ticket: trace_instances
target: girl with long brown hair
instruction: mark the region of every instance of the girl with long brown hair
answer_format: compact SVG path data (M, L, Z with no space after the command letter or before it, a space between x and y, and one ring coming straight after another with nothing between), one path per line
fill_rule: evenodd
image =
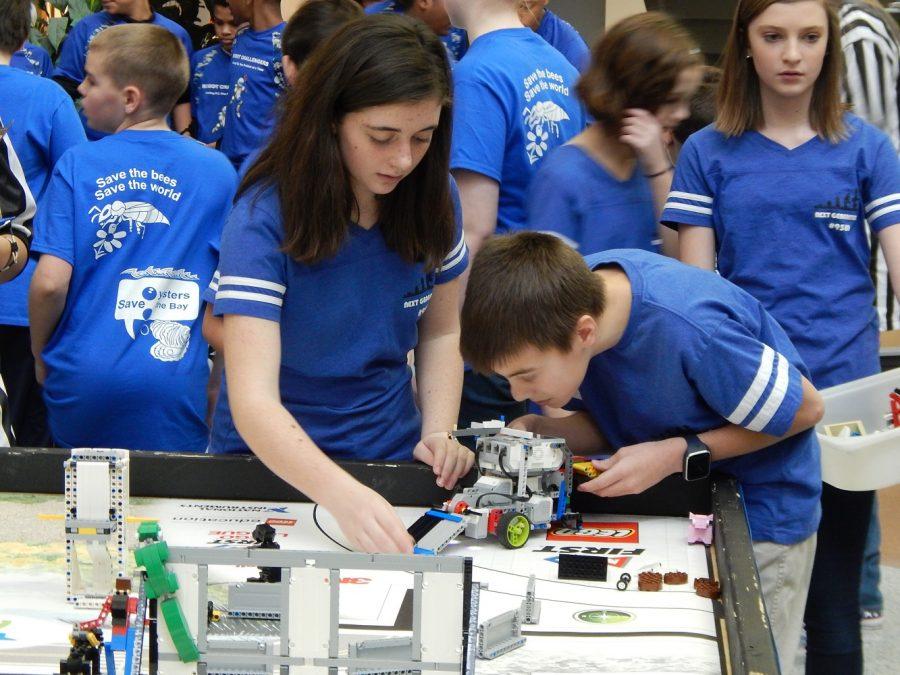
M322 45L301 68L296 85L289 90L278 129L244 179L223 236L214 313L224 316L226 373L213 422L211 453L252 451L278 475L329 510L355 548L371 552L412 552L412 540L387 501L340 469L330 458L418 459L432 465L439 485L450 489L471 466L474 456L447 435L457 418L463 367L459 353L458 280L467 263L457 194L448 171L451 110L449 65L444 47L426 27L403 17L378 15L353 20ZM416 354L418 407L412 391L407 352Z

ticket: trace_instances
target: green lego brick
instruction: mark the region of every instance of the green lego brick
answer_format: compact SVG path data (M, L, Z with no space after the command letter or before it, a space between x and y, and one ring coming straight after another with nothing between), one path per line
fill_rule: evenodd
M159 540L160 527L158 521L147 521L140 523L138 530L138 539L140 543L148 539Z
M163 540L134 550L136 565L144 567L147 573L147 598L154 599L175 592L178 588L177 578L166 570L165 563L168 559L168 546Z
M187 623L177 598L172 597L165 600L159 605L167 628L174 645L182 662L193 662L199 660L199 651L187 627Z

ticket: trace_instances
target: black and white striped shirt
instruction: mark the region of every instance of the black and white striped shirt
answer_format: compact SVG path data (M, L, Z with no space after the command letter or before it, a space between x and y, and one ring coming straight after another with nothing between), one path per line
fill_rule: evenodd
M31 225L35 212L35 202L27 184L22 166L0 119L0 234L12 233L30 246L32 235ZM0 377L0 447L11 446L15 441L10 423L8 400L2 379Z
M900 34L894 21L886 12L862 0L844 0L839 9L842 49L845 61L844 98L852 106L855 113L887 134L891 140L896 151L900 152L900 98L897 93L900 82ZM870 268L876 289L876 302L881 330L900 329L900 304L895 300L894 291L890 283L886 262L876 239L872 241Z

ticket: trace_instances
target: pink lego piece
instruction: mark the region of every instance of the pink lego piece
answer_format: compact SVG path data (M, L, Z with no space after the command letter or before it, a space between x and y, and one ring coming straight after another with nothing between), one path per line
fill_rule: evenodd
M689 513L690 524L687 541L689 544L694 543L702 543L709 546L712 542L713 530L712 524L713 518L711 514L707 515Z

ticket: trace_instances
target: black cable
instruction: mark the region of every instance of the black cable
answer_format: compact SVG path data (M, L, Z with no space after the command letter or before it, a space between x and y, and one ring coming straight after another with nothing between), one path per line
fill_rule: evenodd
M325 531L318 521L317 517L317 513L318 503L315 503L313 507L312 514L312 519L315 525L323 535L335 544L339 546L345 550L350 552L354 552L353 550L335 539Z

